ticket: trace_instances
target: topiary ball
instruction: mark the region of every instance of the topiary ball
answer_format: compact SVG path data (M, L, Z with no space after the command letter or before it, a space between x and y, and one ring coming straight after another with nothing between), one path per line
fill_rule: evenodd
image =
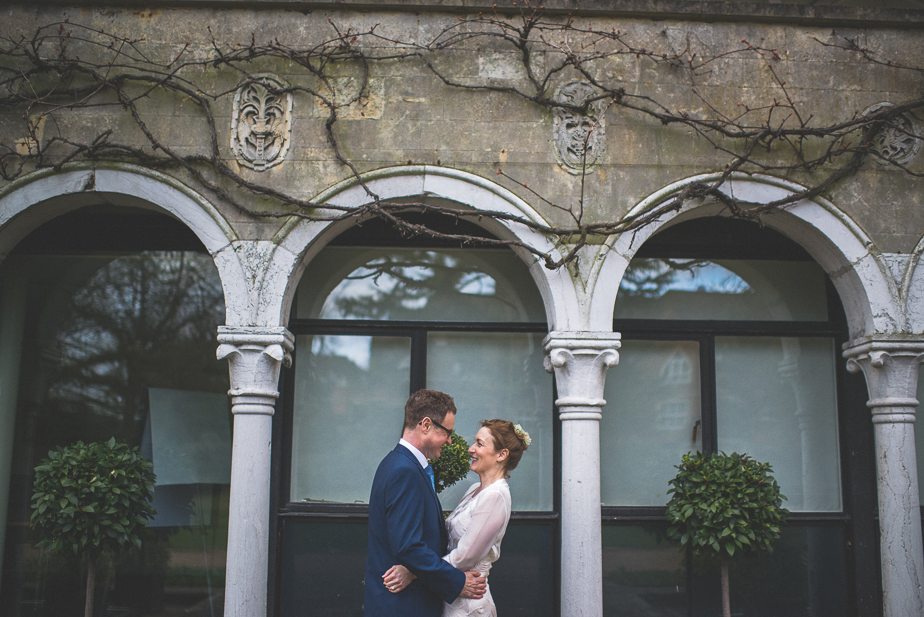
M451 443L443 447L441 455L438 459L429 461L434 471L436 491L438 493L455 484L467 475L470 469L470 457L468 453L469 443L462 437L453 431L451 438Z

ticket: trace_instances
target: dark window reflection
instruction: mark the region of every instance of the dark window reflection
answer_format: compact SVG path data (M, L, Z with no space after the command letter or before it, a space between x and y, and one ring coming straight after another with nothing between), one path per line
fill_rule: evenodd
M97 592L98 615L222 615L230 456L230 420L227 401L227 367L215 361L215 328L224 321L224 304L218 273L208 255L190 251L152 251L114 255L16 255L3 262L0 284L0 360L16 363L17 369L0 373L0 390L15 392L15 397L0 397L0 415L16 414L0 598L0 616L54 616L80 614L83 606L83 581L77 560L48 555L36 549L28 525L33 466L52 448L79 440L92 441L114 437L138 446L152 459L159 477L154 500L159 513L147 531L142 550L104 565Z
M279 571L280 615L289 616L315 614L327 617L362 617L363 584L374 584L363 580L366 554L367 521L318 521L303 517L284 518L281 562ZM545 522L521 523L508 527L503 546L503 554L491 571L490 582L498 614L513 617L552 617L559 614L557 565L548 556L554 552L557 539L550 525ZM605 614L622 615L619 611Z
M802 526L791 523L783 530L783 536L771 554L748 557L738 562L730 573L732 611L745 617L806 617L847 615L848 610L844 591L847 587L845 536L844 529L840 527Z
M657 524L608 526L603 526L603 580L604 614L625 617L687 617L687 587L685 559L677 544L666 537L666 525Z
M603 527L603 568L604 614L625 617L714 617L721 614L721 603L719 569L717 565L690 557L666 536L666 522L609 524ZM773 552L737 558L730 571L731 609L736 617L814 617L847 615L845 591L847 583L844 528L789 522Z

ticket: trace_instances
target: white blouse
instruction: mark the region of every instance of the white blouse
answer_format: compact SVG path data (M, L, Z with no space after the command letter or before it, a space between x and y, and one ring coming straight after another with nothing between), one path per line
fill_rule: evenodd
M503 479L499 479L476 493L480 483L473 484L446 520L449 533L449 553L443 558L460 571L476 570L486 577L492 565L500 556L500 547L511 513L511 500L508 483Z

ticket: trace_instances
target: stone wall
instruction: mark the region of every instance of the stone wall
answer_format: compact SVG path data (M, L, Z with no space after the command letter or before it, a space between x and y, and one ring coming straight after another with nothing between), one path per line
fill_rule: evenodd
M765 123L771 105L791 101L793 109L774 109L771 124L793 126L799 116L813 127L847 122L876 103L920 101L924 79L924 51L918 30L884 26L862 29L777 23L688 21L595 16L576 18L572 30L546 37L559 48L576 51L624 49L625 53L587 64L590 74L608 86L625 90L621 103L606 105L603 155L587 175L569 173L555 155L553 111L511 90L539 98L553 95L562 84L586 78L571 69L553 75L543 92L530 83L515 42L474 36L418 57L368 63L368 87L354 103L339 107L331 130L345 158L358 172L409 163L457 168L498 181L555 223L569 226L580 209L583 223L617 221L636 204L668 184L693 175L723 170L732 158L724 149L740 151L741 141L707 139L679 123L665 123L632 107L670 110L699 118L731 118L744 114L744 125ZM354 31L356 48L372 55L407 54L438 36L497 29L495 24L461 22L458 13L308 10L182 7L136 10L125 7L15 5L4 9L0 34L6 39L29 37L41 26L67 20L74 31L67 50L85 60L115 58L131 66L110 68L109 72L174 71L170 59L199 60L215 57L215 44L226 51L251 44L275 51L229 67L190 66L177 72L192 93L212 108L220 157L245 180L307 201L353 174L336 156L327 133L329 110L321 98L304 91L292 92L289 144L283 160L260 172L240 163L230 148L235 91L246 75L272 74L290 86L309 89L340 104L357 94L363 67L359 61L332 62L322 70L326 83L310 73L322 63L316 58L309 68L279 54L279 49L302 50L337 41L338 32ZM896 167L867 161L859 171L822 193L863 227L883 252L912 252L924 229L924 196L920 179ZM30 136L24 112L36 122L46 112L35 134L45 145L55 137L88 144L103 131L110 131L108 139L161 157L137 122L105 89L85 99L99 105L53 109L39 105L0 108L0 145L28 153ZM157 86L135 102L145 128L177 156L208 155L211 136L205 115L190 97ZM180 167L159 162L156 166L211 198L243 237L270 238L280 224L278 215L288 207L238 188L206 171L201 178ZM823 165L813 172L789 169L794 152L777 143L769 152L756 151L767 172L809 186L822 180L833 167ZM108 40L101 32L137 40L131 49L119 42L130 61L104 45L91 47L76 39ZM562 56L539 45L531 65L541 78ZM850 40L875 54L871 59L832 45ZM69 151L60 143L49 148L45 165ZM807 154L819 154L831 141L807 141ZM911 172L924 173L924 158L916 156L907 163ZM580 31L620 32L619 43ZM695 70L663 59L677 55L698 64ZM449 80L469 87L448 85L425 66L429 61ZM208 178L229 191L226 196L205 185ZM546 21L561 24L566 18L552 15ZM56 42L41 49L43 54L58 49ZM145 84L135 84L132 91L140 95Z

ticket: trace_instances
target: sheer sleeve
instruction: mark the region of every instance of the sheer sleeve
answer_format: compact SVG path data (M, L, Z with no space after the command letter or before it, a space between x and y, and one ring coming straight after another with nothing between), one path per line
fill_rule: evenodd
M492 490L480 495L472 513L471 520L464 534L460 539L457 547L443 558L459 570L470 570L486 556L491 547L504 532L510 515L510 504L504 493Z

